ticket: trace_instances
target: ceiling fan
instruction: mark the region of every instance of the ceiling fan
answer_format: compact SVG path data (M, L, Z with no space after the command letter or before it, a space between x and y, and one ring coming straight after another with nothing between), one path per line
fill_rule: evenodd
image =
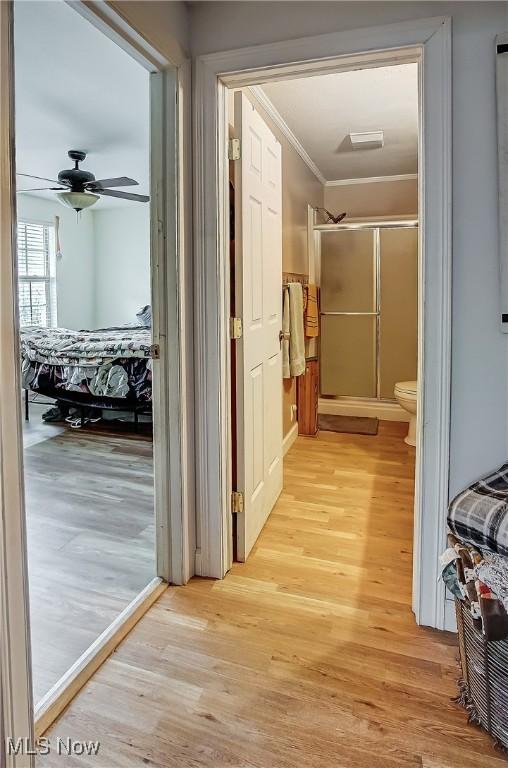
M21 177L45 181L59 186L54 186L20 190L20 192L26 192L46 190L58 191L57 197L62 204L72 208L78 212L95 204L102 196L106 196L141 202L149 202L149 196L119 191L111 187L121 187L138 185L137 181L127 177L112 178L96 180L94 174L79 168L79 164L85 160L87 152L76 150L70 150L67 155L75 163L74 168L60 171L57 180L21 173L16 174Z

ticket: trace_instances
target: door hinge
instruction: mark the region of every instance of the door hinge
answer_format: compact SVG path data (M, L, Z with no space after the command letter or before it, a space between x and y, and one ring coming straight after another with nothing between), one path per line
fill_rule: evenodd
M232 513L242 513L244 510L244 493L236 491L232 493L231 499Z
M228 140L228 160L241 160L241 146L240 139L236 138Z
M243 328L242 319L237 317L230 317L230 338L234 340L234 339L238 339L242 337L243 332Z
M150 358L155 359L160 359L160 348L159 344L152 344L150 347Z

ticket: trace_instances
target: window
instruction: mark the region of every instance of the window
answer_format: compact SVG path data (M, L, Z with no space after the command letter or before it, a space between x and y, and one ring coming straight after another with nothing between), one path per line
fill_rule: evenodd
M54 291L55 286L54 271L54 226L47 224L18 221L17 230L18 286L20 327L32 325L43 326L53 326L56 322L56 311Z

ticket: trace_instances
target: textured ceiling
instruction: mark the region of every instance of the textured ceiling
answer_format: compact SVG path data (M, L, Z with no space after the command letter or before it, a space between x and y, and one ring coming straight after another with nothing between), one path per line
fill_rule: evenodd
M418 72L416 63L353 71L265 84L262 89L327 181L416 173L418 165L417 151L418 143ZM383 148L364 150L352 149L348 134L352 132L377 131L384 130L384 144Z

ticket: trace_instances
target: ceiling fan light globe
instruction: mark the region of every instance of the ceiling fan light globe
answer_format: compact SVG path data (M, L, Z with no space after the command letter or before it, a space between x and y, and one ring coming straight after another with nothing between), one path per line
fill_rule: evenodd
M92 193L76 192L62 192L57 194L57 197L60 203L65 206L74 209L78 212L95 204L100 198L99 196Z

